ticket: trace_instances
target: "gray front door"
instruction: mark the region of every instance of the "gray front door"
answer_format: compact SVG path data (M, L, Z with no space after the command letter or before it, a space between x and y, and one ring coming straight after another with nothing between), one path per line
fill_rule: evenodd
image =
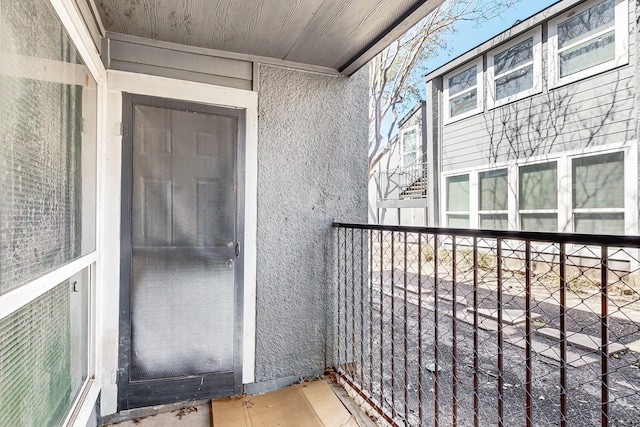
M121 321L119 410L137 407L236 394L241 391L241 325L242 313L241 258L242 225L238 220L241 173L237 166L242 155L243 111L182 103L158 98L124 95L123 122L127 131L123 139L123 187Z

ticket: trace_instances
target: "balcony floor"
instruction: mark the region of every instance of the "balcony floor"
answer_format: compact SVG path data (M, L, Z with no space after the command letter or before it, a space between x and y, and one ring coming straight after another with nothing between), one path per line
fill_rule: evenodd
M172 426L195 427L213 426L218 427L264 427L268 426L325 427L341 426L348 427L369 426L373 424L355 405L347 396L343 389L322 380L293 385L286 388L265 394L215 400L208 403L180 408L175 410L113 424L119 427L139 427L152 426L157 427ZM344 406L343 402L347 404L349 410Z

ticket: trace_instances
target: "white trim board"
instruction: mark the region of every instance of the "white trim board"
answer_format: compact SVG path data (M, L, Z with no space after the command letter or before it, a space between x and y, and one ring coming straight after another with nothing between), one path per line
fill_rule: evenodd
M95 262L97 258L97 254L95 251L91 253L67 264L26 284L12 290L7 293L0 296L0 319L6 317L15 311L21 308L58 285L75 274L85 269Z
M256 92L168 78L111 70L107 70L107 117L105 125L107 150L105 164L105 206L104 219L110 223L103 226L110 231L104 235L104 258L109 267L104 276L105 283L119 284L120 242L120 222L121 148L122 138L118 131L122 120L122 92L242 109L246 111L245 170L245 203L244 272L243 369L242 380L244 384L254 382L255 370L257 227L257 188L258 96ZM103 383L101 410L103 416L117 412L117 386L115 382L115 373L118 368L118 319L119 292L114 285L104 301L105 321L105 340L101 370L104 378Z

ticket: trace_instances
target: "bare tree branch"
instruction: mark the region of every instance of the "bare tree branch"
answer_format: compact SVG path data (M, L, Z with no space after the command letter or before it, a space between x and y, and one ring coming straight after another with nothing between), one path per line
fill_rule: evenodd
M447 0L443 5L424 18L404 35L384 50L370 62L370 102L369 121L370 127L369 176L370 180L376 167L385 154L398 139L393 139L397 125L399 104L403 99L407 101L418 101L422 81L421 77L426 71L423 64L427 60L435 57L447 49L448 37L455 33L454 23L460 21L471 21L479 24L498 15L521 0ZM389 120L387 129L383 129L382 121Z

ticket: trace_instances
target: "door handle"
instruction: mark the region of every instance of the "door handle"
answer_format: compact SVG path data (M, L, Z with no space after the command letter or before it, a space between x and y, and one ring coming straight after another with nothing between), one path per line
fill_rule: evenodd
M235 255L237 258L240 254L240 245L241 244L237 243L235 245Z

